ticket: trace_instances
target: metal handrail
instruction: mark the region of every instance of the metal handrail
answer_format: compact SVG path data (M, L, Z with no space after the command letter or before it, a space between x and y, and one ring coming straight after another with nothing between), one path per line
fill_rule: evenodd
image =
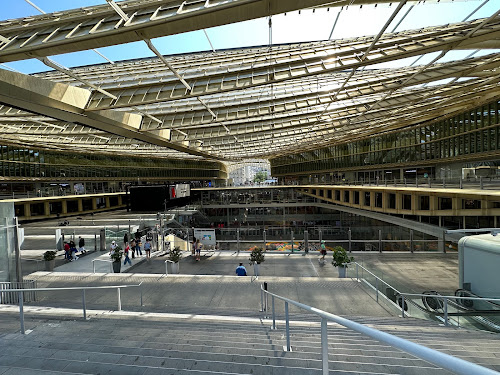
M112 267L112 265L113 261L104 259L93 259L92 262L93 267L93 271L94 275L96 273L95 270L95 263L93 262L99 261L103 262L110 263L110 272L113 272Z
M409 293L405 293L400 291L355 261L354 263L356 266L356 280L359 281L359 268L361 268L366 272L375 277L376 300L378 303L379 287L379 281L394 290L397 294L401 296L401 316L405 319L405 297L430 297L437 298L443 300L443 315L445 327L449 325L448 312L448 300L480 300L484 302L500 302L500 298L471 297L450 296L429 294Z
M87 319L86 308L85 290L102 289L117 289L117 298L118 306L117 311L121 311L121 288L140 287L140 303L142 308L143 302L142 281L140 284L130 285L106 286L75 287L49 288L38 288L16 289L11 289L1 291L3 292L18 292L19 300L20 319L21 331L22 334L25 334L24 317L24 307L23 292L32 291L50 291L73 290L82 290L82 301L83 317L85 321Z
M323 375L329 375L328 360L328 345L327 322L332 321L336 323L389 345L431 363L460 375L468 375L472 374L479 375L498 375L499 373L493 370L487 368L440 352L398 337L366 326L324 311L278 295L265 290L261 284L261 292L266 295L266 301L263 310L267 312L267 296L271 294L272 300L272 309L273 329L276 329L275 306L274 299L277 298L285 302L286 334L286 351L291 351L288 303L321 317L322 370Z

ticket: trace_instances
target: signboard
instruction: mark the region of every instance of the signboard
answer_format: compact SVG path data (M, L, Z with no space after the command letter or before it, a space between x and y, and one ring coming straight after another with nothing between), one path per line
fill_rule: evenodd
M175 187L175 198L181 198L188 197L191 195L191 191L189 185L190 184L176 184Z
M216 245L216 240L215 229L194 229L194 237L196 240L200 240L201 243L206 246L209 245Z

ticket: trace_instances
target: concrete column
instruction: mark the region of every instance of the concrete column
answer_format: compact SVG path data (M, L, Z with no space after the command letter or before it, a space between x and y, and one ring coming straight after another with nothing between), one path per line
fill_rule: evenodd
M62 200L62 212L60 213L65 214L69 213L68 212L67 207L67 202L66 200Z
M438 197L433 195L430 195L429 198L429 204L430 214L431 216L435 216L438 209Z
M82 199L79 199L77 200L78 212L83 212L83 201Z
M98 198L94 197L92 199L92 208L93 210L97 210L97 199Z
M123 203L123 197L120 195L118 195L118 205L122 205Z
M44 214L45 216L49 216L50 214L50 205L49 201L45 201L44 204Z
M26 217L30 217L31 215L31 207L30 203L24 203L24 216Z
M106 208L110 208L111 207L110 203L110 199L109 196L106 196L105 198Z

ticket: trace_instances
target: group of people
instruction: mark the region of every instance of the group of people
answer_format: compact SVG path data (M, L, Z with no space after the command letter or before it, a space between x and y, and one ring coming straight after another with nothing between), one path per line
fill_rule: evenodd
M124 257L125 255L124 264L125 266L128 262L132 266L131 258L134 259L137 252L137 256L143 255L141 247L142 243L141 239L139 236L131 240L129 244L128 240L128 236L126 234L124 240ZM145 254L147 259L149 260L151 256L151 251L152 247L150 239L147 238L144 247ZM115 241L112 241L110 248L110 255L112 255L115 251L118 246Z
M77 255L78 251L80 254L84 254L87 252L85 248L85 241L83 237L79 236L78 245L78 250L75 243L73 240L68 241L70 242L64 241L64 243L65 259L69 261L78 260L79 258Z

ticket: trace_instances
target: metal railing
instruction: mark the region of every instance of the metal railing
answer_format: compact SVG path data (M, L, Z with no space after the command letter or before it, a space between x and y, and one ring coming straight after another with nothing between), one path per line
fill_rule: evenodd
M261 284L261 300L263 304L262 308L267 314L268 304L268 296L271 296L272 316L273 323L272 328L276 330L275 302L275 298L284 301L285 317L286 343L285 351L291 351L290 334L289 303L299 308L321 317L321 341L322 363L322 375L329 375L328 352L328 336L327 327L328 321L332 321L345 327L384 343L445 369L461 375L468 375L472 374L479 375L498 375L498 372L476 364L451 356L412 342L349 320L324 311L275 294L264 289Z
M42 288L20 289L12 289L2 291L8 293L18 293L18 301L19 305L20 319L21 333L25 335L24 314L24 301L23 294L26 292L60 291L67 290L82 290L82 303L83 317L85 321L87 319L86 304L86 290L109 289L117 289L117 311L121 311L122 304L121 303L121 289L123 288L140 287L140 304L142 308L143 302L142 281L140 284L132 285L107 286L85 287L73 287L51 288Z
M373 288L375 292L376 302L379 303L380 286L384 285L393 290L396 298L397 304L401 309L401 317L405 318L408 315L406 301L410 301L420 309L424 311L424 308L422 308L414 302L410 300L410 297L431 298L441 301L440 306L443 312L441 313L435 311L425 310L426 313L436 316L443 316L444 324L446 326L450 325L449 316L471 315L471 311L460 313L461 312L449 313L449 305L457 305L454 301L470 301L493 302L500 302L500 298L491 298L463 296L450 296L437 294L415 293L408 293L402 292L397 289L358 263L354 261L356 273L355 277L358 282L360 281L359 272L360 269L373 277L375 281L373 286L367 279L362 279ZM493 310L496 311L500 314L500 310ZM481 315L479 311L477 315Z
M109 263L110 273L114 272L113 271L112 265L113 261L109 260L101 259L93 259L92 262L93 267L93 271L94 275L96 273L95 262L102 262Z
M10 291L15 290L21 290L25 291L23 294L23 299L27 301L36 301L36 292L30 291L36 288L37 283L36 280L25 280L21 282L0 282L0 304L18 304L18 295L10 292Z

